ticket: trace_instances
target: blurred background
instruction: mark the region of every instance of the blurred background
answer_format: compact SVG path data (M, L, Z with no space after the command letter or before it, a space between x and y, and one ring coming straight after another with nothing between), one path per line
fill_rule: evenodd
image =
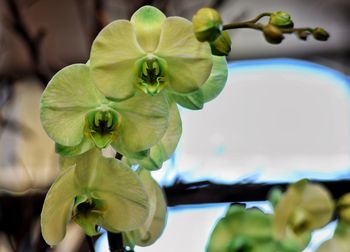
M311 37L306 43L289 34L280 45L267 44L261 32L243 29L231 31L232 49L228 57L229 67L229 78L223 93L214 101L208 104L200 111L181 110L183 121L183 135L176 154L155 176L166 189L170 204L168 225L161 239L154 245L142 251L203 251L206 241L215 222L224 212L229 203L209 204L210 200L181 201L181 194L169 195L173 186L206 181L227 184L237 183L276 182L291 182L305 177L321 180L341 180L350 178L350 99L349 94L350 38L348 34L350 2L346 0L293 0L287 1L265 0L192 0L159 0L151 1L129 0L1 0L0 6L0 252L15 251L44 251L48 249L40 237L39 217L44 194L59 171L53 143L42 130L39 118L39 101L41 93L52 76L61 68L72 63L82 63L88 60L91 43L102 28L114 19L129 19L134 11L146 4L156 6L168 16L177 15L190 19L200 7L214 7L221 13L224 23L251 19L260 13L282 10L291 14L296 27L323 27L331 34L327 42L314 41ZM55 251L88 251L81 229L72 225L64 241ZM316 234L308 251L314 251L320 241L330 236L335 224L330 224L330 228ZM108 251L104 239L98 242L99 251ZM271 211L267 203L250 203L260 206L267 211ZM175 197L178 203L171 202Z

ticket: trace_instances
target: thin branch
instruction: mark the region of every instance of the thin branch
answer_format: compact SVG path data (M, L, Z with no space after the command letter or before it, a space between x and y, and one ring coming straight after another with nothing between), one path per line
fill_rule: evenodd
M186 183L180 183L164 188L167 198L168 206L201 204L214 203L248 202L251 201L266 201L268 194L273 187L278 187L284 190L291 183L250 183L224 184L219 184L208 181L200 181L202 182ZM311 180L311 182L323 184L331 193L334 199L337 199L344 194L350 191L350 180L328 181L323 181Z
M269 13L265 12L267 13L262 13L258 15L258 16L251 20L242 22L236 22L229 24L227 24L223 26L223 30L236 29L245 28L249 28L258 30L262 30L263 26L264 25L259 24L256 24L261 18L266 17L271 15L271 13Z
M85 235L85 238L87 242L90 252L95 252L94 243L91 237L87 235Z
M108 232L107 235L110 252L126 252L126 250L123 245L123 241L122 234L120 233L116 233Z
M17 4L15 0L6 0L7 5L9 10L12 15L13 21L14 22L13 27L14 29L19 35L23 40L27 46L31 57L34 68L35 74L42 83L44 85L46 85L48 81L48 77L41 71L39 67L40 59L40 48L43 39L45 35L45 31L40 29L33 40L26 26Z

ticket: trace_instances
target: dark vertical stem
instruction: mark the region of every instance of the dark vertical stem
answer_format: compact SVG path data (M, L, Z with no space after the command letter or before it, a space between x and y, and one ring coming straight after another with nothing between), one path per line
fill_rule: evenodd
M94 243L91 237L87 235L86 234L85 238L87 242L90 252L95 252Z
M122 234L120 233L116 233L108 232L107 237L108 237L108 241L110 252L126 252L126 251L123 245L123 241Z

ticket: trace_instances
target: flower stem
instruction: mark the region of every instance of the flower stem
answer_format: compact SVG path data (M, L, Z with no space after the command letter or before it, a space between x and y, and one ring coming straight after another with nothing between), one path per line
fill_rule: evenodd
M262 30L263 27L260 23L256 24L261 18L266 17L271 15L271 13L269 13L265 12L267 13L262 13L253 19L248 21L231 23L232 24L227 24L223 26L223 30L236 29L245 28L249 28L258 30Z
M109 247L110 251L111 252L126 252L126 251L123 245L123 241L122 234L120 233L116 233L108 232L107 234Z
M89 248L90 252L95 252L94 243L91 237L87 235L85 237Z

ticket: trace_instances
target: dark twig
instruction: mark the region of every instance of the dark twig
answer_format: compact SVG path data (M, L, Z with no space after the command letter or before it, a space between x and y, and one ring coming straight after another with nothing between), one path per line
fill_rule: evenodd
M34 68L35 74L42 83L44 85L46 85L48 81L48 77L41 71L39 66L40 60L40 49L41 43L45 35L45 30L39 30L35 37L36 38L32 38L26 26L15 0L6 0L7 5L12 16L14 24L13 25L14 30L19 34L27 46L31 57Z
M85 235L85 238L87 242L90 252L95 252L94 243L91 237L87 235Z
M168 206L200 204L215 203L245 202L256 201L266 201L268 194L272 188L277 187L281 188L283 191L290 183L252 183L222 184L213 183L209 181L200 181L202 182L188 183L180 183L164 188L167 198ZM320 181L312 180L310 181L322 184L330 191L334 199L338 199L342 195L350 191L350 180Z
M120 233L116 233L108 232L107 237L108 237L108 241L110 252L126 252L126 250L123 245L123 241L122 234Z

